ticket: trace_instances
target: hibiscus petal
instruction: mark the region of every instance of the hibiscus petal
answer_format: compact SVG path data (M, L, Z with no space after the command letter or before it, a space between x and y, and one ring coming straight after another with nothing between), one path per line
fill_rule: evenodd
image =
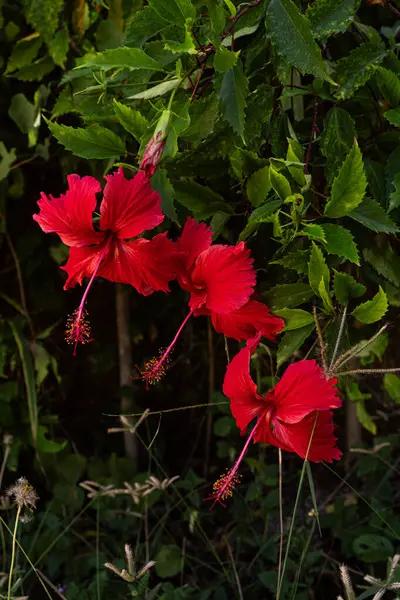
M281 423L278 419L274 420L274 426L273 437L275 441L270 438L270 442L286 450L290 448L302 458L306 457L308 448L308 460L315 462L325 461L331 463L333 459L337 460L341 457L342 453L336 446L337 437L334 434L334 428L331 411L318 411L310 414L299 422L291 424ZM312 440L310 445L311 435Z
M114 240L110 250L99 270L99 275L113 282L130 284L140 293L147 296L156 291L169 292L168 282L176 277L176 261L177 255L174 243L166 237L166 233L155 236L151 241L141 238L128 243L121 240Z
M106 177L107 181L100 210L101 215L100 222L100 230L111 230L121 239L128 239L140 235L143 231L153 229L163 221L164 217L161 210L161 196L151 188L150 181L144 172L138 172L133 179L128 180L124 176L122 168Z
M189 271L198 256L212 244L212 230L203 222L197 223L194 218L188 217L183 228L181 236L176 242L176 246L180 254L180 262L178 276L178 282L185 289L190 288Z
M67 263L61 269L67 272L68 278L64 286L65 291L66 290L78 284L82 284L83 278L91 276L98 265L105 248L105 243L100 245L89 247L75 247L71 248Z
M303 360L292 364L288 367L278 384L267 395L267 399L271 400L276 406L276 414L279 420L289 424L298 422L311 413L317 410L326 410L341 407L341 400L335 387L337 382L336 378L327 379L321 367L313 360Z
M101 243L104 238L104 234L100 232L95 232L92 225L92 215L97 203L96 194L102 190L99 183L95 178L87 176L82 178L75 174L68 176L69 190L59 198L47 197L43 192L38 203L41 213L33 215L33 219L37 222L45 233L55 232L67 246L78 247Z
M211 317L214 328L218 333L222 333L227 337L233 338L239 341L253 338L259 331L263 337L265 337L273 342L276 338L276 334L280 332L284 326L284 321L280 318L274 316L270 313L270 309L262 303L254 300L249 300L246 304L239 309L228 314L220 314L212 312Z
M257 394L256 385L252 379L250 373L250 358L253 348L246 345L233 359L228 365L223 384L223 392L230 400L230 406L232 414L236 421L238 427L243 432L251 421L256 417L262 414L267 408L264 398ZM259 337L255 341L256 345L259 341Z
M253 260L250 256L250 252L242 241L237 246L215 245L210 247L201 253L197 259L191 277L192 282L198 291L192 292L190 302L192 308L199 306L205 300L206 307L214 312L224 314L232 312L242 307L249 300L256 282L256 275L253 265Z

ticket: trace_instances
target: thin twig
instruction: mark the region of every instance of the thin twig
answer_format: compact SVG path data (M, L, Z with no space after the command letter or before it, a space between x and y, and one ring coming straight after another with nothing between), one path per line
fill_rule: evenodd
M320 347L322 366L323 364L323 369L326 374L327 371L327 366L325 352L326 347L324 342L320 325L317 315L317 312L316 307L314 304L313 310L313 314L316 328Z
M231 547L227 536L225 536L226 545L228 550L229 556L234 574L237 587L238 593L240 600L244 600L243 594L241 586L239 577L234 559Z
M19 259L9 233L6 230L5 234L6 240L13 258L14 263L17 275L18 282L20 294L20 299L22 307L24 311L24 315L27 321L32 339L35 337L34 329L33 325L27 306L25 290L23 280L22 272Z
M335 371L340 367L341 367L354 357L359 354L379 337L385 330L389 326L386 323L379 331L362 345L356 345L351 348L339 357L336 362L332 367L332 370Z
M339 348L342 337L346 319L347 313L347 304L344 308L342 317L339 329L338 334L333 353L329 368L329 371L331 371L335 361Z
M398 17L400 17L400 11L396 8L387 0L386 1L385 5Z
M283 504L282 481L283 477L282 462L282 452L280 448L278 448L279 468L279 509L280 531L280 543L279 550L278 573L278 577L277 582L278 588L280 585L281 573L283 553L283 539L284 535L283 524Z
M145 414L149 416L167 413L185 410L189 410L194 408L209 407L209 402L205 403L187 406L171 408L172 409L166 409L158 411L151 411L151 412L147 409L142 413L135 413L121 416L130 417L141 416ZM229 404L229 401L224 401L222 402L213 403L213 406L223 405L225 404ZM122 415L116 414L103 413L104 416L115 417L119 417Z
M35 154L30 157L26 159L16 163L15 162L12 166L11 164L10 170L12 170L20 167L26 164L28 164L34 160L40 155L37 154Z
M209 368L208 376L209 390L209 405L212 405L212 398L215 387L215 364L214 349L213 330L210 319L208 319L208 346ZM206 426L205 447L204 473L204 477L207 477L210 454L210 450L212 427L212 413L209 409L207 416Z
M394 373L398 373L400 372L400 368L393 368L391 369L358 369L341 372L337 372L336 371L335 376L339 377L342 376L358 374L379 374Z
M306 154L304 168L304 174L308 174L308 169L311 153L312 145L314 138L315 132L319 129L317 128L318 108L318 99L315 95L314 100L314 111L312 125L309 142Z

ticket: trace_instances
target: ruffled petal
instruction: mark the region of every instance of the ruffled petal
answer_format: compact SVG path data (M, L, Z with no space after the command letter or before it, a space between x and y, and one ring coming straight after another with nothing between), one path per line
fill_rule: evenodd
M281 421L290 424L297 423L316 410L322 411L341 407L341 400L335 387L337 382L336 378L327 379L321 367L313 360L303 360L292 364L288 367L278 384L267 394L267 399L275 404L277 418Z
M97 204L96 193L101 191L100 183L94 178L89 176L80 178L77 174L67 176L69 188L66 193L58 198L48 197L43 193L38 203L40 210L39 214L34 214L33 218L46 233L55 232L67 246L78 247L101 243L104 238L104 233L94 231L92 223L92 214Z
M331 463L333 459L337 460L341 457L342 453L336 446L337 437L334 434L334 426L331 411L317 411L310 414L300 421L292 424L283 423L278 419L274 419L274 428L272 436L275 440L270 442L286 450L290 448L302 458L306 457L312 435L312 439L308 455L308 460L315 462L325 461Z
M208 248L198 256L191 277L192 283L196 289L191 295L190 304L191 308L199 307L204 301L206 307L213 312L224 314L232 312L242 307L249 300L256 282L256 275L253 265L253 260L250 256L250 252L242 241L237 246L215 245Z
M141 238L130 242L114 239L110 251L99 269L99 275L113 282L130 284L140 293L146 296L156 291L170 292L168 282L176 278L176 261L177 253L174 243L166 237L166 233L155 236L151 241Z
M263 337L265 337L273 342L276 338L276 334L280 332L284 326L284 321L280 318L274 316L270 313L270 309L262 303L254 300L249 300L246 304L237 310L227 314L219 314L211 311L211 317L214 328L218 333L222 333L227 337L233 338L239 341L253 338L259 331Z
M205 250L211 246L212 240L212 230L203 222L197 223L194 218L188 217L183 228L181 236L177 241L176 246L180 254L178 281L182 288L191 291L190 278L190 270L198 256Z
M104 244L88 247L75 247L71 248L67 263L61 269L67 272L68 278L63 288L66 290L78 284L82 284L83 277L91 277L95 269L99 266L99 262L102 258L105 249L107 251L106 242L102 243Z
M251 421L260 415L268 408L264 398L257 394L256 385L252 379L250 373L250 359L254 346L250 345L240 350L227 367L223 385L223 392L230 400L230 406L232 414L236 421L238 427L243 432ZM257 345L259 341L259 336L253 343Z
M100 210L101 215L100 222L100 229L113 231L119 239L127 239L135 237L147 230L151 230L160 224L164 218L161 208L161 197L156 191L152 189L150 181L144 172L138 172L133 179L125 179L122 168L106 177L107 181Z

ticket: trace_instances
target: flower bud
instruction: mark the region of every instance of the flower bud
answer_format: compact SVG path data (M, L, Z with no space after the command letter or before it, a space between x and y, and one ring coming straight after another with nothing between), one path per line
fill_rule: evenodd
M168 135L171 116L171 110L164 110L158 122L152 137L145 149L139 169L144 171L148 177L151 177L154 173L159 163L166 144L166 140Z

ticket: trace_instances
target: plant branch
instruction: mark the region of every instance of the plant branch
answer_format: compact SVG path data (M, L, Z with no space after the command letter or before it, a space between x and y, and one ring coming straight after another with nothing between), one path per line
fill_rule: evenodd
M16 271L20 295L20 299L24 314L28 324L31 336L33 339L35 336L33 324L27 306L25 290L23 280L22 272L19 259L9 233L6 230L5 234L6 240L10 250L14 263Z

